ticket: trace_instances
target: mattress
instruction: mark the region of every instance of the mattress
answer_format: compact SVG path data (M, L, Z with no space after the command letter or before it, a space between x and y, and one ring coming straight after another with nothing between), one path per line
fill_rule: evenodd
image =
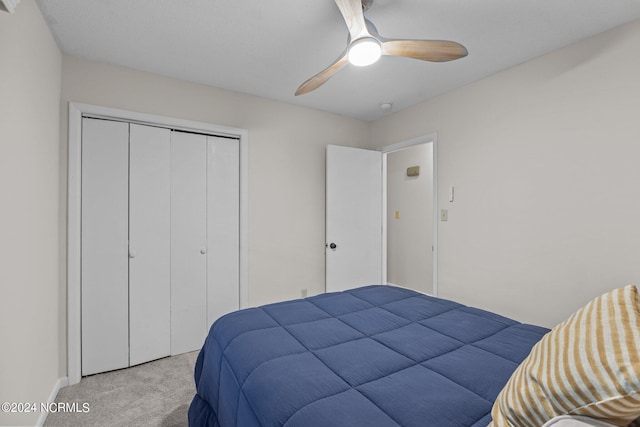
M485 427L491 420L490 412L494 401L513 371L548 330L537 326L523 324L493 313L396 287L377 285L241 310L224 316L213 324L197 360L195 370L196 394L189 408L189 426L249 427L254 426L302 426L307 427L352 426L462 426Z

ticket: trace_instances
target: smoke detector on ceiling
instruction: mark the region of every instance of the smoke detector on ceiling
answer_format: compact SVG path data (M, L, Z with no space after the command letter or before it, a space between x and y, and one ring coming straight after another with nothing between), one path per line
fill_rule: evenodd
M2 10L6 11L10 13L14 13L16 7L20 0L0 0L0 10Z

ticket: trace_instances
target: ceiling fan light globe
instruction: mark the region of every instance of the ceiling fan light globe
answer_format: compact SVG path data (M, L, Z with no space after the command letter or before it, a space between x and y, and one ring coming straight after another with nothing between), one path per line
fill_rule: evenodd
M380 58L382 51L381 46L379 41L371 37L367 37L354 41L349 48L348 57L350 63L356 66L367 66L373 64Z

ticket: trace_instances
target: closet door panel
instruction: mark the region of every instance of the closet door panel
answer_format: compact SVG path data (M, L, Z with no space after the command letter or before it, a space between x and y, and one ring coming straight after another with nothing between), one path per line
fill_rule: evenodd
M199 349L202 345L207 332L206 283L206 183L207 149L206 136L173 131L171 135L171 318L171 354L178 354Z
M129 363L128 286L128 157L129 123L84 118L82 124L81 254L82 258L81 284L82 376L127 367Z
M161 128L131 124L130 135L129 208L129 303L130 365L135 365L170 355L170 307L171 303L170 274L171 249L170 234L170 130Z
M207 245L208 249L207 266L207 285L208 327L221 316L239 308L239 184L239 140L219 137L208 137L207 198Z

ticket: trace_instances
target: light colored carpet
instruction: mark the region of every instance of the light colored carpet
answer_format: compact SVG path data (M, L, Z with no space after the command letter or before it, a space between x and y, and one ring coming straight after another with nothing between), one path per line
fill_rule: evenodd
M49 413L44 426L107 426L111 427L128 426L146 426L179 427L188 425L187 413L189 405L195 393L195 388L193 376L195 362L198 352L193 352L166 358L129 368L86 377L77 384L63 388L59 391L56 402L72 403L77 402L80 410L84 403L89 403L88 413Z

